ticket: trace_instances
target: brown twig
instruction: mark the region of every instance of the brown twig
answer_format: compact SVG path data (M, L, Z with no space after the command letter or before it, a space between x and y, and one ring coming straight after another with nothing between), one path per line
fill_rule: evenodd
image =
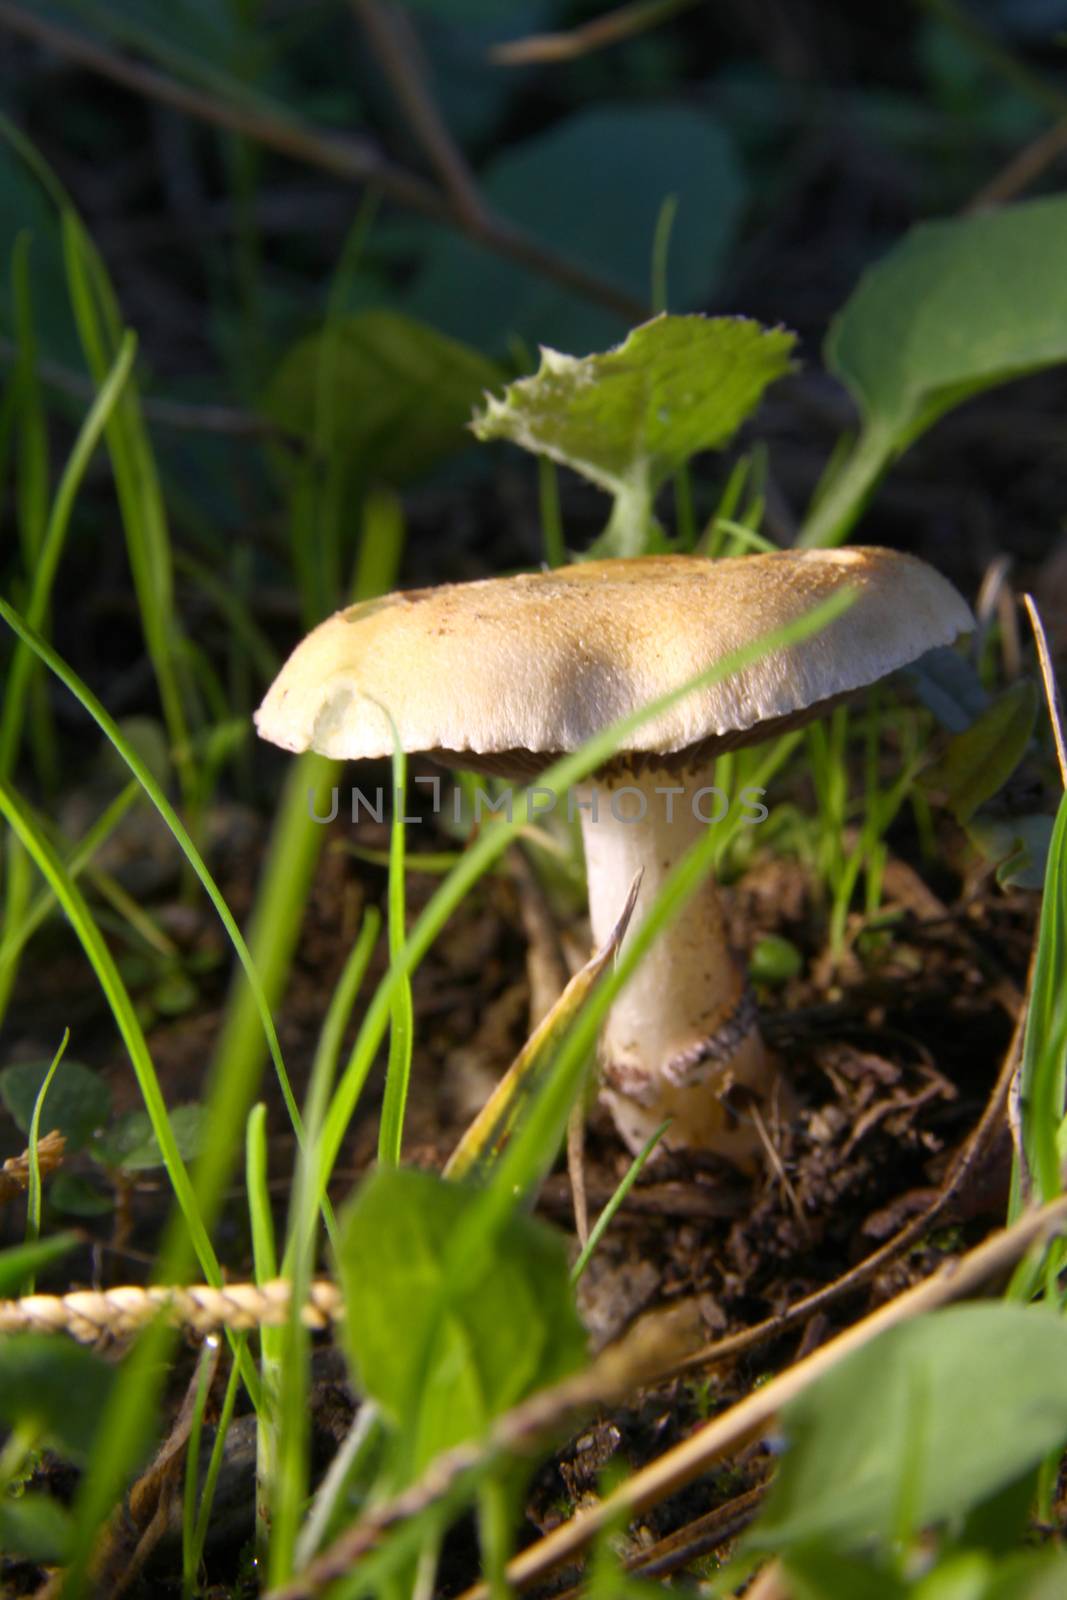
M694 4L697 0L633 0L570 30L530 36L497 44L489 49L489 59L497 65L516 66L569 61L632 37L655 26Z
M21 1195L29 1188L30 1168L29 1150L9 1158L0 1167L0 1206ZM66 1144L66 1137L57 1130L52 1130L38 1140L37 1155L41 1178L46 1177L61 1166L64 1156Z
M701 1557L710 1554L738 1535L753 1519L766 1493L764 1484L742 1493L719 1507L697 1518L658 1541L623 1558L622 1565L625 1571L647 1578L661 1578L682 1570ZM586 1585L579 1583L555 1595L554 1600L581 1600Z
M493 223L462 152L455 143L427 85L418 56L417 43L403 14L381 0L350 0L369 39L398 102L407 117L414 134L451 197L458 216L466 227L480 233Z
M547 246L517 227L494 217L478 228L458 213L453 203L430 183L381 157L367 141L319 132L284 114L223 100L112 51L89 38L30 13L7 0L0 0L0 26L37 42L109 80L205 122L249 138L292 159L320 169L346 181L372 185L396 201L442 224L457 227L485 248L616 312L631 324L645 320L652 314L646 304L615 284Z
M1067 151L1067 117L1063 117L1019 151L980 189L974 194L964 209L967 214L1002 205L1016 198L1036 181L1048 167Z
M236 437L257 437L265 435L287 435L287 431L267 418L233 408L213 405L199 405L142 395L140 403L147 418L161 425L183 430L208 432ZM36 365L39 378L49 388L75 399L91 402L99 391L91 379L49 360L38 357ZM18 358L18 350L11 340L0 336L0 363L11 366Z
M530 1453L547 1437L593 1407L611 1404L655 1378L656 1373L670 1364L669 1349L692 1341L692 1307L655 1313L639 1322L623 1340L603 1351L589 1368L532 1396L493 1423L486 1439L458 1445L439 1456L415 1484L366 1513L300 1574L281 1589L270 1591L269 1600L306 1600L343 1575L393 1527L421 1513L447 1493L468 1473L486 1467L502 1454Z
M521 1589L581 1552L601 1533L689 1484L728 1449L764 1432L781 1409L842 1360L887 1329L967 1295L1018 1262L1031 1247L1067 1227L1067 1195L1061 1197L992 1236L968 1254L944 1266L749 1395L623 1483L599 1503L583 1511L512 1560L507 1567L507 1582ZM480 1582L463 1593L460 1600L489 1600L489 1590Z
M952 1208L1005 1122L1010 1092L1021 1061L1027 1006L1020 1002L1012 1037L994 1087L981 1117L953 1163L934 1201L875 1251L825 1287L793 1303L786 1310L739 1333L713 1343L687 1356L675 1371L675 1375L737 1357L788 1332L867 1283L892 1260L924 1236Z
M990 1101L933 1205L865 1261L831 1285L754 1328L692 1353L691 1334L699 1308L683 1302L667 1314L644 1319L620 1345L607 1348L589 1370L532 1397L494 1424L487 1442L460 1446L438 1458L420 1481L352 1527L290 1585L274 1594L271 1600L306 1600L346 1571L394 1526L426 1509L449 1491L463 1475L485 1465L501 1452L527 1450L592 1404L607 1404L614 1395L631 1392L636 1383L659 1382L689 1370L733 1358L808 1319L818 1310L862 1284L941 1215L964 1186L1002 1122L1008 1091L1018 1065L1026 1008L1020 1003L1013 1037ZM867 1338L894 1319L894 1308L903 1306L900 1316L967 1292L978 1268L999 1257L1006 1235L1001 1233L962 1260L950 1264L812 1354L741 1405L748 1405L798 1371L811 1373L810 1363L862 1341L858 1330L868 1329ZM587 1542L585 1521L558 1529L548 1540L577 1538L575 1551ZM533 1551L548 1550L552 1561L518 1573L519 1581L529 1581L555 1562L558 1545L542 1541ZM640 1502L621 1504L613 1495L610 1521L626 1510L640 1510L659 1496L642 1494ZM1031 1236L1024 1229L1044 1227L1032 1216L1022 1220L1024 1236L1012 1229L1013 1240ZM645 1485L659 1462L622 1486ZM482 1600L485 1591L477 1587L461 1600ZM686 1354L672 1358L670 1348L688 1344ZM737 1406L709 1426L721 1424L737 1412ZM1059 1201L1052 1210L1059 1216L1067 1201ZM559 1559L572 1550L559 1550Z

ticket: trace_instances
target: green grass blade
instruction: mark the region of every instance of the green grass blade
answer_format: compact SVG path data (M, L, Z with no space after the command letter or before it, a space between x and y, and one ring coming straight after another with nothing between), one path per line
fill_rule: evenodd
M28 1158L29 1176L27 1204L26 1244L33 1245L40 1237L41 1203L42 1197L39 1152L39 1139L40 1121L47 1092L69 1042L70 1033L68 1027L64 1033L36 1097L28 1133ZM34 1276L30 1273L21 1292L26 1295L34 1293Z
M41 926L56 903L51 891L46 887L14 926L5 921L4 938L0 942L0 1022L2 1022L7 1000L19 955L34 932ZM76 881L142 790L134 779L114 798L77 843L66 862L67 871Z
M81 894L51 846L33 822L19 797L7 782L0 779L0 810L49 884L63 908L99 980L129 1055L169 1178L202 1268L210 1283L221 1283L222 1275L186 1168L178 1150L160 1086L135 1009L112 957Z
M1036 1197L1043 1201L1054 1198L1063 1188L1061 1169L1064 1145L1065 1051L1067 1044L1067 794L1061 800L1049 848L1029 1008L1024 1039L1020 1086L1023 1150ZM1010 1216L1013 1220L1022 1209L1025 1184L1016 1164L1013 1180Z
M54 577L63 548L74 502L87 468L131 372L136 342L131 334L124 341L81 426L60 481L37 556L25 612L26 621L31 628L40 628L48 612ZM0 721L0 777L10 777L21 731L27 690L35 655L24 641L18 640L8 672Z
M266 1128L266 1105L258 1102L249 1113L246 1130L246 1188L251 1229L255 1282L262 1283L277 1277L277 1260L272 1213L269 1194Z
M271 1582L282 1581L292 1568L308 1486L308 1337L300 1316L314 1266L316 1246L315 1221L318 1210L318 1195L315 1183L317 1139L340 1054L343 1035L380 933L381 917L374 909L368 911L332 996L316 1050L305 1108L307 1137L297 1165L282 1274L292 1282L290 1318L284 1328L264 1333L264 1354L277 1363L276 1407L272 1450L273 1478L267 1486L273 1531L270 1555ZM328 1203L322 1206L335 1244L336 1233Z
M47 642L38 636L7 603L0 599L0 616L41 658L92 717L128 767L166 823L211 900L230 939L248 979L285 1101L298 1134L302 1128L284 1064L274 1024L252 956L222 895L179 816L145 764L96 697ZM214 1077L216 1092L213 1137L197 1166L197 1185L205 1210L211 1213L228 1177L234 1152L230 1148L232 1130L242 1127L255 1093L255 1074L234 1070L226 1078Z
M173 602L173 568L168 523L154 458L140 406L135 380L130 381L107 419L105 432L140 616L183 793L193 794L190 739L183 692L176 663L184 661L184 645ZM74 210L66 207L60 218L70 301L89 370L97 384L102 386L124 337L120 313L102 261Z
M378 1159L381 1165L396 1166L400 1161L404 1119L411 1068L413 1043L413 1012L410 973L398 980L393 997L386 1079L379 1130ZM396 727L392 724L394 741L393 778L394 809L392 818L388 889L388 935L390 962L398 961L405 943L405 848L404 801L407 785L407 764Z
M589 1234L589 1238L572 1268L571 1281L576 1284L583 1274L612 1220L670 1124L669 1119L659 1125L650 1136L632 1162L623 1178L606 1204Z

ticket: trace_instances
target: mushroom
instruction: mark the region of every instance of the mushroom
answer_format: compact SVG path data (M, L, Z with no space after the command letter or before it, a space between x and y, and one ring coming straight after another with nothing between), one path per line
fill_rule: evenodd
M582 820L593 936L598 945L609 936L637 871L643 874L631 932L677 862L722 810L712 773L717 755L789 730L975 626L970 610L949 582L917 558L878 548L778 552L716 561L674 554L587 562L548 571L393 594L342 610L317 627L291 655L255 715L259 735L291 751L313 749L333 759L387 758L394 748L389 709L405 751L427 753L443 763L526 780L606 727L809 610L846 584L855 593L853 604L821 631L792 646L776 649L645 721L620 752L568 797ZM760 1035L754 1000L727 938L718 889L710 877L653 946L612 1007L600 1040L601 1092L627 1145L636 1151L664 1118L672 1118L665 1143L712 1150L744 1167L757 1149L758 1130L745 1105L789 1106L790 1094Z

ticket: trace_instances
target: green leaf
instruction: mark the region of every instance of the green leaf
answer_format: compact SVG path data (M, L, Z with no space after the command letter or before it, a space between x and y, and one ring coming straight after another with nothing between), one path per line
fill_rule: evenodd
M408 482L469 443L467 425L472 408L487 389L500 382L500 369L479 353L424 324L394 312L376 309L339 319L326 330L306 337L292 348L283 361L265 399L265 412L286 432L305 441L313 441L321 405L330 411L334 449L350 474L396 485Z
M17 1292L27 1277L36 1274L66 1254L81 1241L75 1233L65 1233L0 1251L0 1296L6 1296Z
M62 1170L55 1177L48 1187L48 1203L54 1210L70 1216L91 1217L106 1215L115 1209L115 1200L112 1194L102 1189L86 1175Z
M953 737L941 758L922 773L920 782L927 793L939 795L959 823L965 824L985 801L1001 789L1023 757L1032 734L1038 706L1038 693L1035 685L1028 679L1014 684L995 700L970 727Z
M920 224L865 274L830 329L825 349L826 363L851 391L862 416L862 431L851 456L810 515L801 540L806 546L840 542L861 510L864 499L886 466L947 410L987 388L1067 359L1067 197L1050 197L964 218Z
M6 1336L0 1342L0 1418L6 1425L36 1433L63 1455L77 1462L87 1461L116 1376L116 1369L89 1350L69 1340L46 1334L26 1333Z
M362 1389L379 1404L403 1441L408 1472L417 1473L438 1451L483 1432L491 1419L536 1389L579 1367L585 1356L585 1336L575 1310L563 1240L545 1226L520 1214L512 1217L463 1276L462 1286L445 1279L448 1242L481 1204L482 1194L422 1171L383 1168L363 1185L342 1221L339 1263L346 1308L344 1328L348 1352Z
M135 1111L120 1118L102 1135L94 1141L91 1152L101 1164L127 1172L152 1169L164 1165L164 1158L147 1112ZM204 1136L203 1105L191 1103L168 1110L167 1115L179 1155L186 1162L199 1154Z
M900 676L907 681L919 700L929 709L940 725L953 734L962 732L983 713L990 703L990 696L973 665L954 648L946 646L928 651L914 663L902 669Z
M1060 1547L1052 1546L1044 1549L1020 1551L1006 1558L996 1569L981 1600L1062 1600L1062 1596L1067 1593L1067 1552Z
M632 331L618 348L579 359L544 348L538 374L509 385L501 400L491 396L472 424L479 439L506 439L572 468L614 496L617 503L636 502L626 518L636 531L635 547L597 551L606 554L638 554L656 491L696 453L724 446L755 408L768 384L788 370L794 335L745 319L662 315Z
M986 1600L993 1562L984 1552L972 1550L953 1551L936 1564L909 1592L914 1600Z
M743 178L730 136L716 119L696 107L664 104L606 105L579 111L495 157L479 178L488 208L644 304L649 302L653 243L664 202L673 196L676 202L668 265L668 305L681 308L706 302L734 243L743 203ZM472 241L439 231L429 242L425 266L408 303L410 310L439 328L488 350L501 352L515 335L532 347L543 343L582 353L610 344L624 335L627 323L620 313L597 305L545 274L491 254Z
M42 1138L47 1132L58 1131L63 1134L71 1150L83 1147L95 1130L107 1122L111 1111L111 1093L98 1074L76 1060L65 1058L59 1062L44 1101L39 1131ZM36 1098L52 1063L44 1060L12 1064L0 1072L0 1098L23 1134L28 1134Z
M873 1542L885 1550L897 1539L962 1511L1013 1482L1067 1440L1067 1392L1062 1377L1067 1356L1067 1323L1045 1309L998 1303L948 1308L886 1332L840 1364L783 1411L782 1424L790 1443L760 1519L746 1540L745 1549L779 1553L827 1539L846 1552Z
M980 814L968 821L966 832L971 841L986 859L996 863L996 880L1001 887L1017 887L1036 890L1043 887L1055 819L1045 814L1032 814L1006 819Z
M70 1546L72 1523L71 1514L55 1500L44 1494L28 1493L16 1498L6 1496L0 1497L0 1548L6 1556L18 1556L24 1560L55 1565L65 1564Z
M905 1583L894 1574L859 1557L844 1553L827 1543L818 1543L789 1552L784 1562L795 1600L856 1600L860 1595L865 1600L907 1600L909 1591Z
M965 218L921 224L866 274L831 327L825 352L828 366L848 385L868 426L891 433L895 448L901 449L945 410L984 388L1067 359L1067 277L1061 268L1067 248L1067 199L1055 196Z

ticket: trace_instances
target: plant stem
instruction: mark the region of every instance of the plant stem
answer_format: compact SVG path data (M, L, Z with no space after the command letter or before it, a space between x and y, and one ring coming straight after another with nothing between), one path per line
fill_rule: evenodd
M871 492L892 457L892 439L887 429L865 428L842 467L821 497L810 510L798 540L799 546L807 548L833 546L843 543L862 512Z

